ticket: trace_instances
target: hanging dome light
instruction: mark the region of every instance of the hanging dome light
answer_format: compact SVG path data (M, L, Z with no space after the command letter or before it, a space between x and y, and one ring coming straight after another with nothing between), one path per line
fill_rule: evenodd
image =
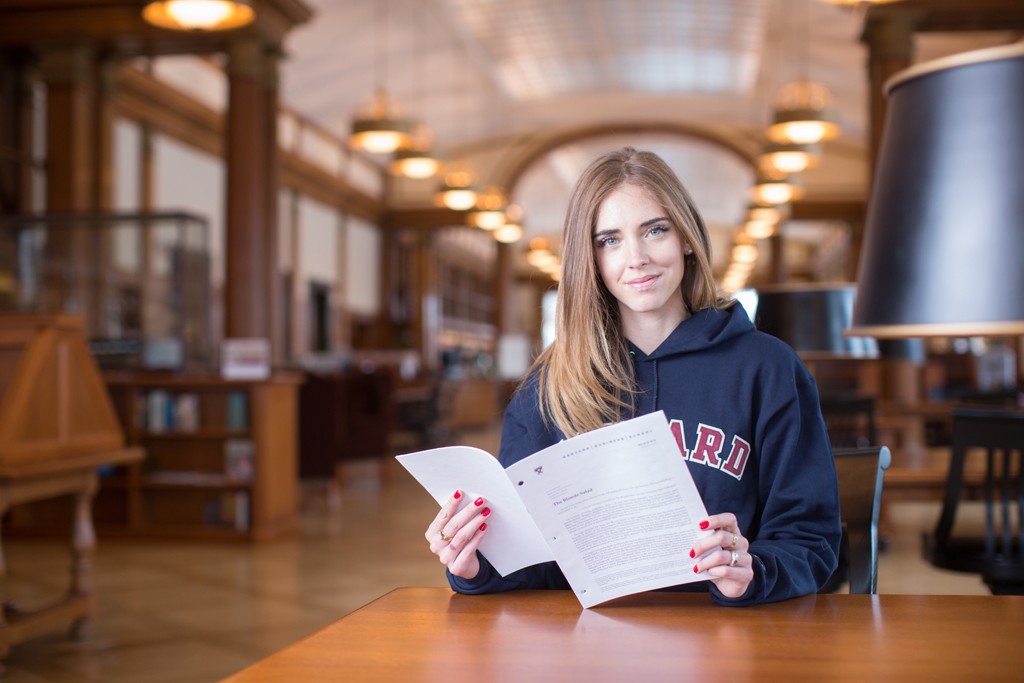
M831 93L823 86L804 79L784 87L779 93L774 114L774 123L768 128L768 135L771 140L782 143L811 144L838 137L840 129L829 109L831 102Z
M472 187L472 173L462 170L448 172L438 192L435 196L436 202L452 210L465 211L473 208L476 204L478 192Z
M821 155L821 147L819 143L807 144L801 144L789 142L769 142L764 148L759 159L773 168L780 172L788 174L798 173L816 165Z
M504 194L498 187L491 187L477 197L476 210L470 215L469 220L473 225L486 230L495 230L508 222L505 212L505 199Z
M193 31L215 31L237 28L253 22L255 16L250 0L160 0L147 3L142 12L143 19L152 25L167 29Z
M442 165L439 159L433 156L429 150L398 149L390 167L393 174L415 179L425 179L433 177L441 170Z
M390 167L393 174L415 179L424 179L432 177L440 171L442 166L441 161L431 152L432 144L432 137L429 129L424 123L417 123L413 126L408 146L397 149Z
M387 154L409 144L412 124L409 120L402 118L393 106L383 88L379 88L376 92L368 111L361 115L357 114L353 119L351 128L350 145L375 154Z
M517 223L506 223L493 231L492 234L497 241L502 243L509 244L519 241L523 235L523 227Z
M759 204L766 205L779 205L784 204L802 196L802 189L796 181L788 177L771 178L762 176L753 187L753 200Z

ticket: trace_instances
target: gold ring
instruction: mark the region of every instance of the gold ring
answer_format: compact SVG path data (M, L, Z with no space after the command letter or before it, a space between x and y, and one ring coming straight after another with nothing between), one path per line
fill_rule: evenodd
M445 542L449 542L452 540L452 536L448 536L442 531L444 530L439 530L439 536L441 540Z
M732 538L732 541L729 547L731 549L735 549L737 545L738 541L738 536L734 534Z
M739 553L733 549L731 552L731 560L729 566L733 567L737 566L739 557Z

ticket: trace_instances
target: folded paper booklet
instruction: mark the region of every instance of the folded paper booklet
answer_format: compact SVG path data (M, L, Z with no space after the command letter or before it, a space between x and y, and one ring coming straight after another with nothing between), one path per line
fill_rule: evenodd
M530 565L556 560L584 608L622 596L710 578L705 572L694 573L695 560L688 555L697 538L712 532L700 530L698 524L708 515L663 412L659 411L582 434L540 451L504 469L493 455L479 449L459 445L397 456L398 460L441 505L458 489L466 493L462 506L482 495L492 512L480 551L502 576Z

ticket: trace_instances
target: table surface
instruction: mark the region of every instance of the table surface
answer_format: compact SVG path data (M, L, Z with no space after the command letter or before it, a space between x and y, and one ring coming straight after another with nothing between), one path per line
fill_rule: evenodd
M1024 681L1024 596L813 595L773 604L744 608L714 606L707 594L647 593L624 598L584 611L570 591L523 591L481 596L461 596L442 588L399 588L228 679L231 683L349 681L464 681L468 682L609 681L751 680L952 681Z

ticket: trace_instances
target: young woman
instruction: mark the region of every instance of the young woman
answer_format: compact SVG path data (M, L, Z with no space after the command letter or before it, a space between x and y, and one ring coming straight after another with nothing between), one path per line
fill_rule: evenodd
M714 578L674 589L710 591L716 603L741 605L770 602L818 591L835 571L841 530L835 469L814 382L797 355L781 341L755 330L743 308L719 297L712 274L709 236L703 221L687 192L670 168L655 154L627 148L598 157L583 173L574 190L567 211L555 341L541 355L506 411L499 459L504 467L560 440L627 417L664 410L710 516L700 524L715 531L694 545L691 557L720 545L697 565ZM426 539L447 570L452 589L464 593L486 593L521 588L570 588L554 562L531 566L502 578L478 551L490 510L481 498L456 513L462 493L457 491L427 528Z

